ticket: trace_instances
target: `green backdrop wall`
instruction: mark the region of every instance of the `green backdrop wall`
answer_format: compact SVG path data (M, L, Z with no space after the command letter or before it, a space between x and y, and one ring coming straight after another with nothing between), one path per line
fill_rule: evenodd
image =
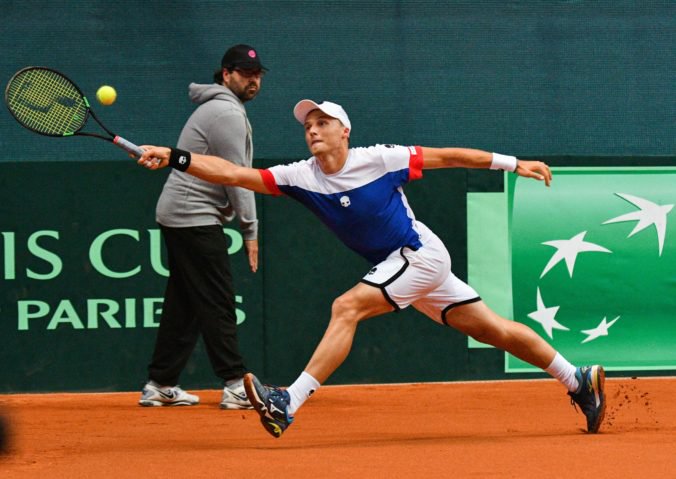
M247 106L254 131L256 165L262 167L306 157L302 130L290 114L300 98L331 99L345 105L353 124L352 145L384 143L469 146L527 157L543 157L557 165L673 165L675 93L673 85L676 6L673 2L399 1L311 1L81 2L70 6L56 1L2 1L3 26L0 30L0 79L5 83L16 70L28 65L45 65L64 71L76 81L90 98L101 84L115 85L119 98L112 107L94 106L109 128L137 143L173 144L193 107L186 96L189 82L208 82L226 47L241 42L256 45L268 69L260 96ZM0 288L0 334L11 346L0 351L0 391L134 390L143 383L164 283L153 211L165 175L141 171L117 148L88 138L52 139L36 136L18 126L5 109L0 115L0 229L2 245ZM353 285L368 266L344 248L307 212L290 200L258 197L262 226L262 270L256 275L247 272L241 251L233 255L242 319L240 334L248 365L272 382L289 383L305 364L324 329L333 297ZM505 377L503 354L491 349L468 349L466 338L408 311L367 322L361 327L352 354L332 382L384 382L471 379ZM450 247L457 275L467 278L466 193L503 191L502 175L487 172L429 172L424 180L406 189L418 217L432 227ZM201 346L181 379L187 387L216 386ZM20 323L16 304L23 301L25 321ZM104 274L128 274L141 269L129 277L111 278Z
M192 108L186 92L189 82L208 82L226 48L234 43L247 42L257 47L269 71L261 95L248 106L254 128L256 157L267 161L302 157L306 152L300 128L290 111L299 98L332 99L343 104L353 120L353 144L394 143L430 145L464 145L519 155L661 155L676 152L673 130L676 95L672 85L675 62L676 3L669 1L426 1L199 1L83 1L70 4L43 0L3 0L0 36L0 77L5 83L15 71L27 65L47 65L69 74L91 98L102 83L116 86L120 97L114 106L97 108L108 124L122 135L140 143L173 143ZM122 159L116 152L87 140L56 144L17 129L8 115L0 115L1 161Z
M123 390L137 388L143 383L156 332L166 277L165 253L153 218L154 204L167 172L147 172L133 163L111 161L90 163L58 162L5 162L0 180L0 189L6 196L0 207L0 266L2 290L0 297L0 335L7 341L0 352L0 390ZM326 327L333 298L354 285L371 266L341 245L317 219L290 198L258 197L262 260L259 273L248 272L238 231L229 229L240 322L239 333L247 366L273 382L288 383L302 370ZM386 382L447 379L476 376L487 372L485 363L474 371L465 359L465 338L409 310L369 321L361 327L351 356L332 382ZM419 217L455 247L456 273L466 278L465 215L466 172L459 170L428 175L424 183L411 185L410 198L413 204L428 205ZM181 380L193 387L217 384L200 344ZM444 192L444 202L438 202L439 192Z

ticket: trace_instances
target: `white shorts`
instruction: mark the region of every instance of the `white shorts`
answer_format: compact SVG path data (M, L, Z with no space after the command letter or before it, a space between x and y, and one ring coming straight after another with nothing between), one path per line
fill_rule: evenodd
M435 321L446 324L445 314L454 307L482 300L475 290L455 276L451 270L451 258L442 241L423 224L417 222L421 235L423 246L416 250L406 246L393 252L384 260L375 266L362 278L361 282L381 289L386 299L397 311L411 305Z

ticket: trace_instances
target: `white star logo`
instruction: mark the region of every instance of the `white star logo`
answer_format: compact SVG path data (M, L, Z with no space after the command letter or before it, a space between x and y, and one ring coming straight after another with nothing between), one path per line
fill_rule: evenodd
M565 260L570 276L572 279L575 262L578 254L582 252L602 252L611 253L611 251L599 245L583 241L587 232L583 231L575 236L568 240L555 240L542 243L543 244L557 248L557 250L546 265L540 277L541 278L558 263L562 260Z
M673 208L674 204L659 205L645 199L627 194L617 193L615 194L636 206L641 210L630 213L605 221L603 224L615 223L629 221L639 221L627 237L630 237L648 227L654 224L657 232L659 255L660 257L662 254L665 238L667 222L667 215Z
M567 331L570 329L556 321L555 316L561 306L547 307L545 306L542 299L539 287L537 288L537 310L529 314L528 317L541 324L545 331L552 340L553 338L553 329L557 329Z
M619 315L608 324L605 316L601 323L595 328L587 330L580 331L588 336L581 343L583 344L590 341L594 340L602 336L608 336L608 331L611 326L621 317Z

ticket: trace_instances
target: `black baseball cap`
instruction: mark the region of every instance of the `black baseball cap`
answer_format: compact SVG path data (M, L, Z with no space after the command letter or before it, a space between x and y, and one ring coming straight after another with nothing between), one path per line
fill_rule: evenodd
M258 53L253 47L243 44L238 44L228 49L223 56L221 63L222 68L226 68L230 69L234 68L267 70L261 63Z

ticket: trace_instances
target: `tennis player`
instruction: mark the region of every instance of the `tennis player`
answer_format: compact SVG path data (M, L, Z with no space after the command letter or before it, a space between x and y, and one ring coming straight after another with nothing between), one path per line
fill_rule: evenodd
M356 285L333 301L330 321L324 335L304 370L288 389L264 385L252 373L244 376L245 389L266 430L275 437L280 437L292 422L298 409L342 363L349 353L358 324L365 319L412 306L436 322L452 327L477 340L508 352L516 357L542 369L561 382L585 415L589 432L598 433L605 412L604 371L600 365L575 367L528 326L500 317L485 304L475 290L455 276L451 270L451 258L442 241L415 217L401 188L409 182L422 178L424 169L453 168L479 168L511 171L520 176L542 181L549 186L553 178L549 168L544 162L520 160L512 156L465 148L432 148L416 146L379 145L366 148L348 148L352 124L341 105L326 101L322 103L302 99L294 108L294 116L304 126L306 143L313 157L303 161L262 170L238 166L218 158L162 147L148 147L138 163L150 169L170 166L211 182L244 187L261 193L290 196L308 207L350 248L375 265Z

